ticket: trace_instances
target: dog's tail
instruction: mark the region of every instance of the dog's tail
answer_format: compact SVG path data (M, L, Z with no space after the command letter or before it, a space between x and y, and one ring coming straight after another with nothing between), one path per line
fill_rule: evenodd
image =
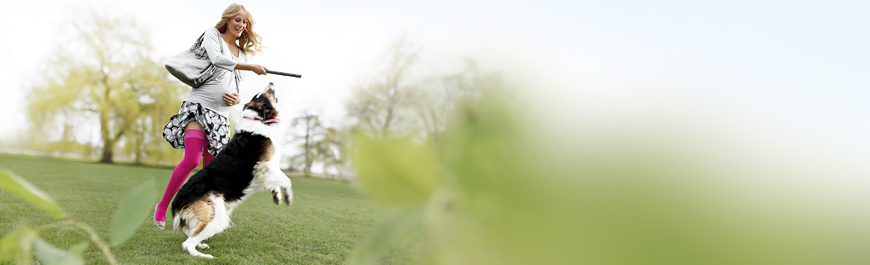
M173 226L172 230L176 232L183 232L181 227L183 226L184 221L181 214L177 214L173 215Z

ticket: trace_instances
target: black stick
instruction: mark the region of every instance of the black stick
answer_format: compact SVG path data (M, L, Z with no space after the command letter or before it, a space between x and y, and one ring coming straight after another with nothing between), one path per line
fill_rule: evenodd
M265 71L270 74L274 74L288 76L292 77L301 78L301 75L297 74L281 72L277 71L269 70Z

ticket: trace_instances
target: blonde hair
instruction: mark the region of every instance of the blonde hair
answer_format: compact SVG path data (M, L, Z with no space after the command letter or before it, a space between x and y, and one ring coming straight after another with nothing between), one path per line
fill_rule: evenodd
M223 11L220 21L216 24L215 28L218 29L221 33L225 33L227 29L227 22L241 11L244 9L247 21L247 24L242 34L238 39L238 44L241 50L250 55L256 55L257 52L262 52L261 38L254 30L254 26L255 22L250 12L245 9L244 6L234 3L233 3Z

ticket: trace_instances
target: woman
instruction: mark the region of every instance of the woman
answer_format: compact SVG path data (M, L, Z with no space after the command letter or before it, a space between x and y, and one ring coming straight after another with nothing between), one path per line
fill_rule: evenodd
M240 4L232 4L223 11L221 19L214 28L205 30L203 44L211 63L226 71L219 70L214 78L197 88L193 88L182 104L177 115L172 116L169 123L164 127L164 137L175 149L185 149L184 157L173 171L171 178L162 198L155 208L153 224L161 229L164 229L167 208L172 198L196 166L200 164L200 157L204 168L228 142L230 135L228 116L231 106L239 104L238 85L241 79L241 70L251 71L259 75L266 75L267 68L261 65L246 63L246 54L254 55L262 50L260 37L253 29L254 21L250 13Z

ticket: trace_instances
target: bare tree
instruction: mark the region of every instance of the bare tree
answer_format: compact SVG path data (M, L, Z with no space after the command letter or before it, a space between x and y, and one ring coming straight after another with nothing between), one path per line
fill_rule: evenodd
M304 132L300 134L295 134L291 132L291 142L297 142L302 151L301 153L290 157L291 164L295 164L302 163L302 170L306 176L311 176L311 167L316 158L317 146L316 142L323 137L324 132L324 128L321 123L318 115L310 114L306 113L299 117L295 118L291 121L291 127L300 129Z
M423 137L435 144L440 144L442 134L445 130L450 119L453 115L457 105L461 101L466 100L470 100L478 96L477 90L475 84L475 79L479 73L475 63L469 59L466 65L466 69L458 73L444 76L431 76L426 78L418 88L414 92L414 98L413 111L417 116L422 127Z
M440 75L432 75L425 78L413 92L413 103L411 108L416 115L421 128L422 137L436 145L440 145L443 140L443 134L456 112L460 104L467 104L474 105L478 103L483 94L506 95L506 91L497 73L484 73L473 60L467 58L464 69L454 74Z
M357 126L376 137L385 138L393 134L407 133L414 128L414 119L410 113L410 107L412 103L412 91L416 83L411 74L417 61L420 48L413 45L404 37L389 47L384 66L366 83L355 89L347 107L349 117L355 120Z
M335 128L325 128L325 131L323 135L315 144L316 156L316 160L323 163L322 170L324 175L328 175L328 168L331 167L335 170L339 179L343 178L343 173L342 173L344 162L344 143L346 138L344 134Z

